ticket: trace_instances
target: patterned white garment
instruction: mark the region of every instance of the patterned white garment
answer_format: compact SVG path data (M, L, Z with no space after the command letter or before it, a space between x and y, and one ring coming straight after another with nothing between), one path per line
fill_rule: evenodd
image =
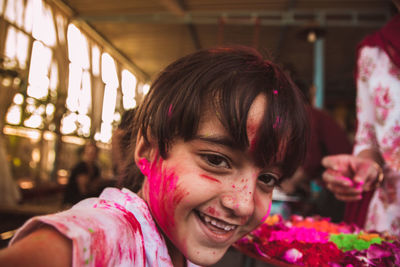
M375 193L369 206L365 228L369 230L387 231L392 234L396 235L400 235L400 69L393 64L385 52L381 49L377 47L363 47L360 52L358 63L359 74L357 81L357 111L358 127L355 139L355 145L353 153L356 155L363 150L371 148L376 149L380 151L385 161L385 178L384 183Z
M59 213L35 217L26 222L17 232L11 241L11 245L28 234L44 224L53 226L61 233L73 241L73 267L105 266L113 267L120 266L151 267L155 266L166 267L173 267L164 238L160 234L153 219L146 203L134 193L126 189L106 188L98 198L91 198L81 201L70 209ZM197 266L187 261L187 267Z

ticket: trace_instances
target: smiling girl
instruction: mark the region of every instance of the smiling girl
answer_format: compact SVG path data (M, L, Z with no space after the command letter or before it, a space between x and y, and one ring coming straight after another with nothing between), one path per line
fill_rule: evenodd
M18 232L8 248L0 253L0 264L5 265L24 266L28 261L30 266L158 266L176 266L211 265L217 262L234 242L257 227L268 216L271 204L273 188L285 178L290 176L302 161L306 144L307 121L302 98L292 83L276 65L263 59L254 49L241 47L200 50L178 60L167 67L154 82L148 94L136 112L134 134L132 138L132 155L127 159L128 163L134 162L141 174L135 176L135 183L124 189L108 188L97 198L86 199L65 212L30 219ZM127 178L136 172L132 163Z

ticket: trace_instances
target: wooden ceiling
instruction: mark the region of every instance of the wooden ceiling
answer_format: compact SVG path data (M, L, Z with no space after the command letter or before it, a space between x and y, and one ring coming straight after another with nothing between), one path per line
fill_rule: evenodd
M392 8L389 0L63 0L64 4L71 8L77 21L82 21L90 25L126 58L139 68L146 78L150 80L164 67L174 60L199 48L206 48L224 44L240 44L254 46L267 53L273 58L295 70L297 75L309 84L313 78L313 44L306 40L305 30L311 28L318 28L323 32L325 48L325 80L326 96L328 101L336 101L354 96L353 73L356 46L363 36L374 31L383 25L391 16Z

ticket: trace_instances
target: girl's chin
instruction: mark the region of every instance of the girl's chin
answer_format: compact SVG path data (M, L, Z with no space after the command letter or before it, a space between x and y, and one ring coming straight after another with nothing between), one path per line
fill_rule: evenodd
M204 250L200 252L201 251L198 251L188 252L187 259L191 262L197 265L202 266L210 266L216 264L223 256L226 252L227 249L223 251L219 250L217 251L215 249L208 251Z

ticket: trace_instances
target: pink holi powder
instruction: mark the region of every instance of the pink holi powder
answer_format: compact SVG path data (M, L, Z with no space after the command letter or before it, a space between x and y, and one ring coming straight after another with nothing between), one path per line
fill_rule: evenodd
M278 90L273 90L274 95L278 95Z
M265 221L269 215L271 210L272 204L272 202L270 202L269 207L267 212L263 217L261 221L261 223Z
M172 236L173 229L175 226L175 218L174 220L176 206L183 198L189 194L189 192L184 191L177 186L179 178L171 169L163 169L163 158L159 158L152 163L148 162L147 160L141 161L141 169L148 170L147 179L148 177L148 189L147 193L149 198L148 200L152 213L158 224L167 236Z
M168 114L169 118L170 117L172 116L172 109L173 111L172 103L169 107Z
M276 120L273 126L274 129L278 127L279 127L280 122L280 118L279 115L276 119Z
M213 177L207 176L209 175L201 174L200 173L200 177L202 177L215 182L220 183L222 182L217 179Z
M215 216L219 216L220 214L220 213L216 211L214 207L208 207L206 210L206 212L210 215Z

